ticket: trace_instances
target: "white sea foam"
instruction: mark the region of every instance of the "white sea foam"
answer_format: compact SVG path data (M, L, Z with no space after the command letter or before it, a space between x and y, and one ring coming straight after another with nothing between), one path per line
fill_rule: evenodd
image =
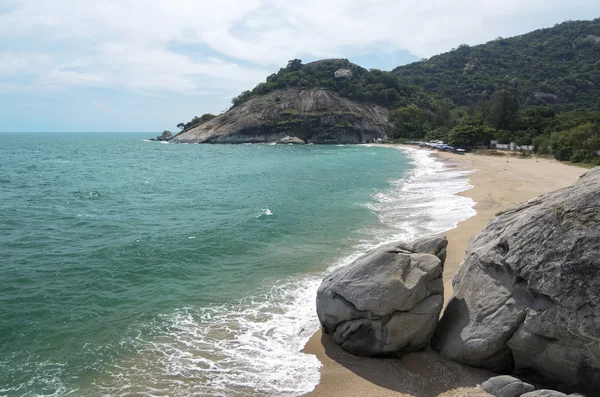
M270 216L274 215L272 211L271 210L267 208L265 208L261 209L262 213L257 216L257 218L260 218L264 216Z
M172 395L176 396L199 395L226 396L297 396L309 392L318 384L320 363L316 357L302 352L304 345L319 326L315 310L316 291L324 274L312 274L299 278L280 281L274 285L265 287L252 296L226 305L183 309L162 316L144 332L155 337L139 337L125 343L133 343L139 354L120 362L118 367L107 371L108 377L96 383L105 395ZM439 233L455 227L457 223L475 214L473 201L455 194L469 188L468 172L458 170L438 161L425 151L409 150L409 154L415 167L400 179L390 182L390 189L373 194L373 202L366 206L381 219L381 228L368 231L364 240L355 247L355 251L332 264L328 271L347 265L366 251L384 243L400 239L407 240L431 233ZM270 215L271 211L265 208L260 216Z
M143 337L125 343L133 343L140 354L120 361L118 367L107 370L108 377L94 382L104 395L164 395L182 396L195 395L228 396L297 396L311 391L318 382L320 363L315 356L302 353L302 349L319 324L314 310L314 303L320 278L313 275L300 279L285 280L251 297L226 305L212 306L198 309L186 308L171 314L165 314L147 330L142 331L158 336L154 338Z
M385 235L378 236L379 241L386 242L404 239L411 239L429 234L440 233L456 227L458 223L476 214L474 207L476 203L471 199L456 194L472 188L467 177L472 171L459 170L434 158L431 152L414 149L401 149L408 153L415 168L409 171L402 179L391 181L392 188L386 191L378 192L373 195L375 202L367 204L368 208L377 214L382 223L393 230L385 230Z

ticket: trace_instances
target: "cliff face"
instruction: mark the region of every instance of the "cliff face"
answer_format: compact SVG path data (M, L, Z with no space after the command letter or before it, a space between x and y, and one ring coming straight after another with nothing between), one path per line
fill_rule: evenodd
M253 98L215 118L180 134L173 138L171 142L190 143L258 143L277 142L288 136L294 136L308 143L362 143L371 142L378 138L386 138L391 126L388 121L388 109L375 105L367 105L359 104L323 89L288 89L275 91L262 96Z

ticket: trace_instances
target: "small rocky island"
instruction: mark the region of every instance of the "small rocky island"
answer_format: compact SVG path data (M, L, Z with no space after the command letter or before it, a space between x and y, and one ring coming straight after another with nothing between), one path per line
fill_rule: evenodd
M350 353L366 356L397 356L430 346L444 357L470 366L489 369L500 374L484 383L481 388L497 397L563 397L568 393L579 392L589 397L600 395L600 242L600 167L596 167L571 186L536 198L499 214L471 241L454 281L454 294L438 323L443 297L441 278L447 241L440 237L426 237L413 242L388 244L368 253L346 267L337 270L323 280L317 295L317 312L324 332L333 335L333 341Z

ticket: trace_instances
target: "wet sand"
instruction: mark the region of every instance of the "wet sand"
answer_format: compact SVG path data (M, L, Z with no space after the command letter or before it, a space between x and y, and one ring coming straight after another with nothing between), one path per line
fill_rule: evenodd
M490 396L477 386L494 374L487 371L462 365L445 360L432 350L407 355L400 359L379 359L355 357L343 351L333 343L330 337L318 331L305 346L305 353L315 354L322 364L320 384L308 396L383 396L414 396L418 397L441 396L447 397L468 396ZM505 156L500 157L469 154L461 156L449 153L435 152L436 156L451 166L474 171L470 176L470 183L474 188L459 194L473 199L477 203L475 207L477 214L461 223L455 228L444 233L449 241L448 254L444 271L445 303L452 297L451 281L463 257L470 239L481 230L498 212L547 192L562 188L576 181L587 170L548 159L523 159Z

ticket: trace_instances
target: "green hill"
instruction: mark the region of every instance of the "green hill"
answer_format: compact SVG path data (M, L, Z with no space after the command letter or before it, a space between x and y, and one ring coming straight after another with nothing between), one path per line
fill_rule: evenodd
M467 106L489 97L498 89L505 89L516 96L522 108L546 105L560 111L578 109L600 109L600 18L590 21L569 21L550 28L537 30L527 34L510 38L499 38L484 44L471 47L463 45L452 51L418 62L396 68L392 72L410 84L422 86L429 93L452 99L456 105Z

